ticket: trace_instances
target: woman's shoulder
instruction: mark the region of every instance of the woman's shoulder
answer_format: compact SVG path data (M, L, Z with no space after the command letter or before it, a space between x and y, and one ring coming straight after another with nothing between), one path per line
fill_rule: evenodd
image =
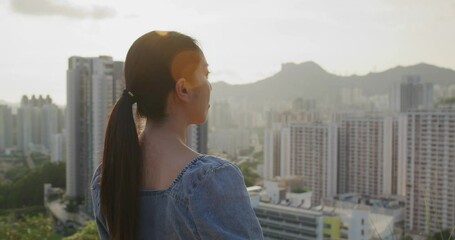
M195 162L191 168L190 171L201 171L199 170L212 171L217 170L217 169L230 166L231 167L236 167L236 165L225 159L224 158L213 155L209 155L201 154L199 157L198 161Z
M181 186L185 189L181 189L187 194L191 194L202 182L207 181L221 181L226 180L219 177L224 178L226 177L231 178L243 178L240 169L234 164L227 160L217 156L209 155L202 155L197 158L197 161L190 163L182 177L181 182ZM223 175L218 173L223 172Z
M222 169L226 168L240 172L239 168L236 165L229 161L221 157L216 156L212 155L200 155L199 159L192 164L187 170L187 176L191 176L195 174L199 176L199 177L212 174Z

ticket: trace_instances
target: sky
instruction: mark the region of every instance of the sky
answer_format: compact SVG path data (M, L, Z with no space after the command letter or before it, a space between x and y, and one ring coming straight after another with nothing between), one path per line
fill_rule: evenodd
M451 0L241 0L168 0L164 1L144 0L127 1L111 0L0 0L0 100L12 103L20 101L22 95L50 95L58 105L66 104L66 74L68 58L72 56L92 57L108 55L119 61L123 61L127 51L135 39L147 32L154 30L174 30L189 35L198 40L209 62L210 82L224 81L231 84L241 84L255 82L270 76L280 71L282 63L314 61L329 72L340 75L364 74L382 71L399 65L406 66L423 62L455 70L455 1Z

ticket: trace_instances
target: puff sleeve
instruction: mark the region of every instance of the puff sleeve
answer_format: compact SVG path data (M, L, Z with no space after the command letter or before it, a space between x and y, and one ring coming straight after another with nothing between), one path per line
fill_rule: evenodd
M189 200L189 210L195 223L196 229L201 239L227 239L231 240L240 239L263 239L262 229L254 212L251 206L250 199L243 180L243 177L238 167L230 163L226 163L222 165L206 171L200 178Z

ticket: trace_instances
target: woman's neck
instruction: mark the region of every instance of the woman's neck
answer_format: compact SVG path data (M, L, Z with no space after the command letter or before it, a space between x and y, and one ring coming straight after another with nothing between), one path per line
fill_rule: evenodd
M178 118L171 118L161 123L157 123L147 119L146 125L143 131L140 136L140 140L143 152L146 156L163 155L168 155L168 153L178 153L187 152L192 150L186 146L186 133L188 125L183 121Z
M142 153L142 172L141 189L153 189L158 190L167 189L175 178L188 163L198 155L198 153L194 151L185 144L186 134L186 125L173 125L169 123L156 124L148 121L145 128L140 137Z

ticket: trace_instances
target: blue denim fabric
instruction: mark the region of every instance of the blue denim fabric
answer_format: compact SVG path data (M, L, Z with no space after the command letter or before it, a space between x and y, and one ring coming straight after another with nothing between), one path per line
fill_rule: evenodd
M249 196L244 185L243 177L238 167L227 161L210 155L199 155L186 166L167 190L157 191L140 191L140 200L138 235L139 239L228 239L232 240L239 239L263 239L262 230L253 210L250 204ZM100 180L99 169L97 169L92 179L92 199L97 227L102 240L109 239L106 223L100 212L99 185Z

